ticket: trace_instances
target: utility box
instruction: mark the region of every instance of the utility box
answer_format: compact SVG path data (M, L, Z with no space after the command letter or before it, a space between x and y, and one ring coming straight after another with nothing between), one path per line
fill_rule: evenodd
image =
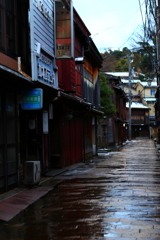
M40 161L26 161L24 164L24 184L27 185L34 185L40 182Z

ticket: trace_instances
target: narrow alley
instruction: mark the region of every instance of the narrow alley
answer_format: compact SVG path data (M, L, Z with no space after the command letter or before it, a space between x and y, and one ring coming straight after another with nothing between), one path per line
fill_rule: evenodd
M57 176L46 182L46 186L52 187L52 181L59 179L64 181L56 188L52 190L25 210L8 222L0 221L0 240L6 240L10 239L15 240L53 240L80 240L117 240L139 240L143 239L147 240L160 239L160 156L155 147L153 140L138 140L130 142L119 151L110 153L110 154L105 153L95 158L88 164L82 164L79 168L65 172Z

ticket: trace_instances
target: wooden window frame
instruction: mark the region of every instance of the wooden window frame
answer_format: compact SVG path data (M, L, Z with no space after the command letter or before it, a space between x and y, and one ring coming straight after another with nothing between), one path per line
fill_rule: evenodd
M9 56L13 58L16 58L17 56L17 36L16 31L17 33L16 20L17 16L16 9L17 0L15 0L12 2L11 3L13 4L13 8L12 9L8 9L7 6L7 0L0 0L0 7L1 15L0 13L1 21L1 32L2 42L0 46L0 51ZM11 34L9 35L7 32L7 27ZM9 18L10 22L7 23L7 21ZM8 19L6 18L8 17ZM8 27L7 25L8 23ZM10 48L9 46L10 44Z

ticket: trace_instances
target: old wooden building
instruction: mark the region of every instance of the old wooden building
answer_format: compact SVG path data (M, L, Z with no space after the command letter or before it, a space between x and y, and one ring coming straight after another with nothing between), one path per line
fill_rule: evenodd
M40 177L45 175L52 167L62 167L90 159L96 152L96 122L97 114L103 114L100 110L99 89L99 68L101 65L102 59L96 47L90 37L90 33L80 17L73 7L72 1L32 0L11 0L13 1L1 0L0 5L0 71L1 75L0 82L0 192L8 191L22 183L24 178L26 184L32 184L37 183Z
M127 140L126 128L127 126L127 114L126 103L128 99L125 93L120 87L121 80L120 77L118 77L108 74L104 74L107 79L109 83L108 84L109 88L113 90L113 93L111 97L112 101L116 108L116 110L115 114L111 117L104 116L103 118L99 119L98 130L98 146L101 148L105 148L110 145L114 146L121 145Z

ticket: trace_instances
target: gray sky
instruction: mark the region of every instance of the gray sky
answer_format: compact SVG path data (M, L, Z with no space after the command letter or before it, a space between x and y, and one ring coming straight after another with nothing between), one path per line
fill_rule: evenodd
M91 33L92 38L100 52L103 52L105 48L117 49L121 49L125 47L131 48L131 35L136 32L142 28L143 24L139 3L139 0L98 0L100 1L94 0L73 0L73 4L76 10ZM144 0L140 0L140 4L142 5L142 11L144 15Z

